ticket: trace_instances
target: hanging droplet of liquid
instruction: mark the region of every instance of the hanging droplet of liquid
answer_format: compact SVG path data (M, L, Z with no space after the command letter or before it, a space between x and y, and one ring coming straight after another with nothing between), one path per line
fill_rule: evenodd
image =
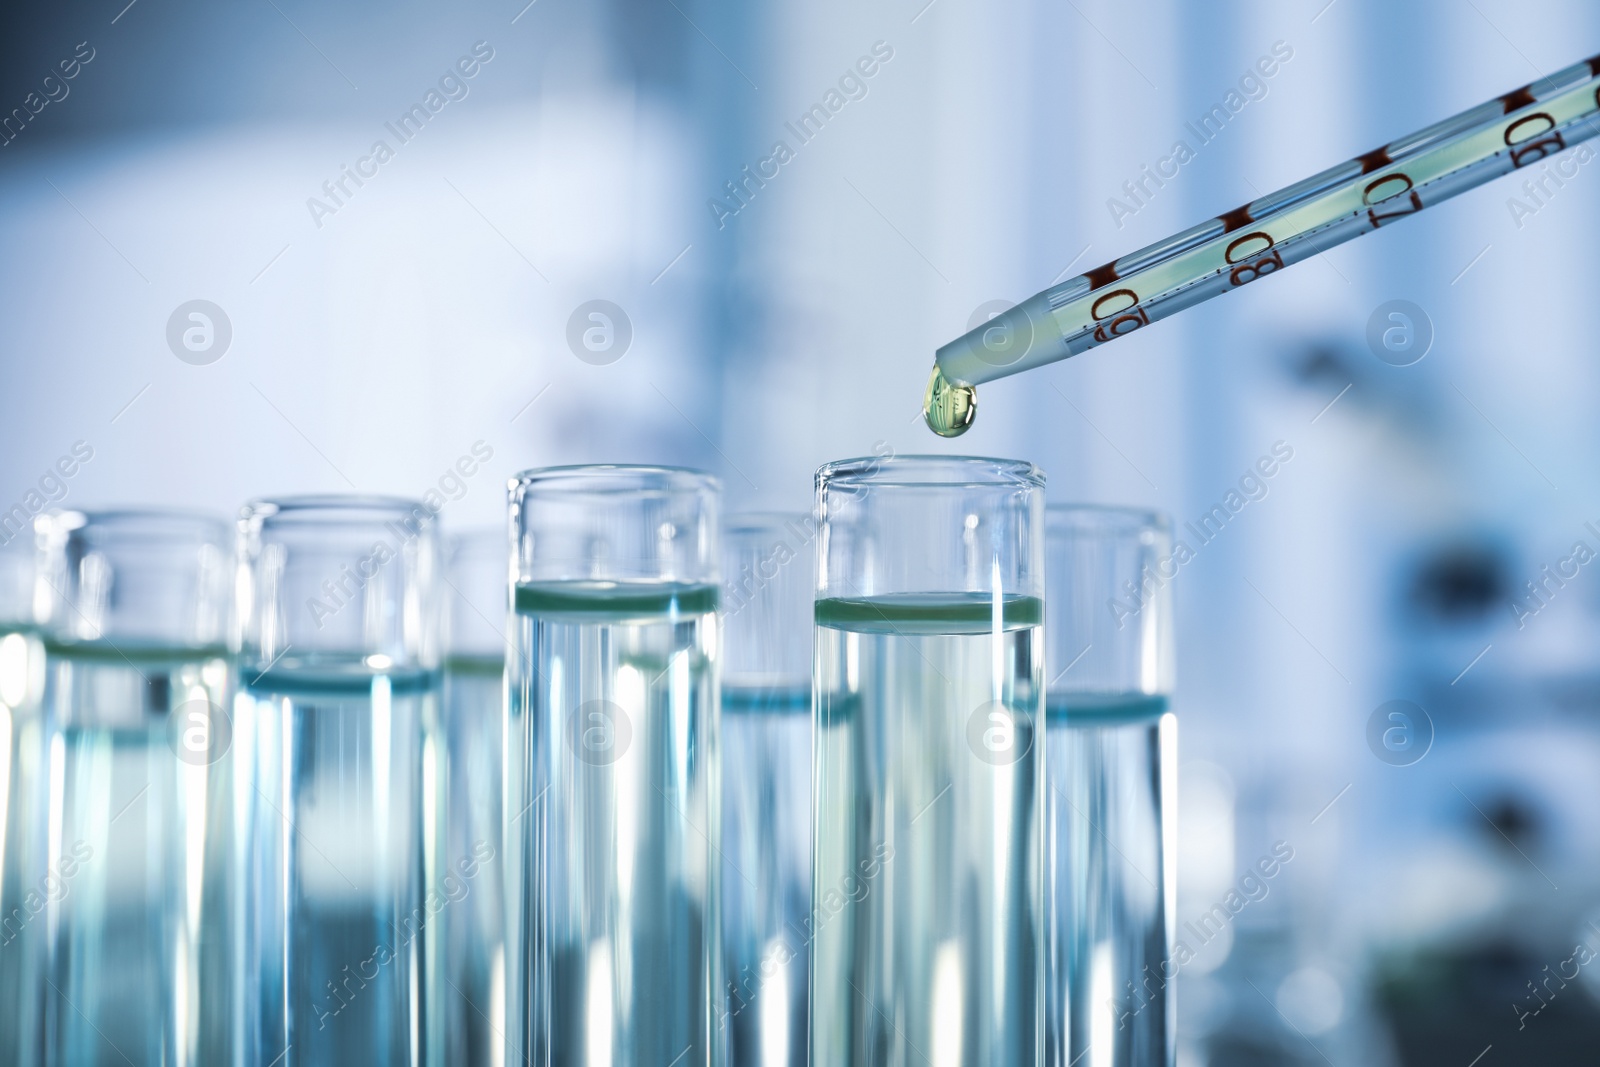
M969 429L975 417L977 400L975 386L963 384L953 384L945 378L939 366L935 364L924 398L924 419L929 428L938 435L949 438L959 436Z

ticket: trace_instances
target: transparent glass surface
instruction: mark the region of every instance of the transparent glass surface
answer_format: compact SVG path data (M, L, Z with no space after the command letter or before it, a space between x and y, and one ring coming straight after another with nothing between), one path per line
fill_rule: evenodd
M32 528L28 524L0 544L0 1062L24 1064L39 1060L42 989L43 915L52 890L59 896L65 886L59 876L44 883L47 816L44 764L45 747L41 709L46 674L44 646L34 622L35 556Z
M50 897L66 891L63 878L49 876L45 737L41 709L47 671L44 645L35 631L0 622L0 805L0 922L0 1062L24 1064L38 1061L43 987L38 978L42 972L43 918Z
M1047 1065L1061 1067L1082 1063L1121 1067L1164 1067L1173 1063L1176 965L1168 953L1175 900L1174 839L1176 719L1168 710L1173 668L1169 579L1174 575L1170 523L1161 515L1126 509L1062 507L1047 511L1049 684L1047 698L1046 812L1048 931Z
M659 468L597 467L533 471L520 475L512 490L517 575L506 750L506 830L508 877L512 1056L545 1065L701 1066L723 1062L716 1008L722 987L718 912L719 770L717 515L716 481L696 472Z
M439 562L432 514L420 503L358 498L303 498L249 505L239 521L247 602L238 722L240 742L250 745L254 778L241 821L248 849L246 1062L291 1067L351 1064L442 1065L446 1060L444 950L448 920L485 878L480 856L451 857L444 853L447 773L441 709L436 592Z
M720 1011L733 1067L798 1067L806 1062L809 990L811 743L811 605L816 523L808 514L730 515L723 536L722 831L722 918L726 992Z
M26 751L25 760L42 759L42 787L18 798L19 805L43 804L43 819L30 820L44 847L27 849L19 940L42 942L35 976L40 1026L36 1063L70 1065L226 1063L237 1052L238 852L232 829L239 783L230 712L235 678L221 629L227 615L229 537L225 524L184 514L122 513L54 513L39 520L42 636L45 652L41 750Z
M501 788L505 656L509 593L509 537L504 527L451 537L448 541L445 596L447 630L444 687L444 718L447 747L448 800L447 863L473 862L479 867L467 895L446 913L446 992L447 1063L464 1067L485 1067L502 1063L505 1026L505 952L502 914L504 873L501 864L502 801Z
M1043 991L1041 868L1043 749L1037 737L1043 714L1042 572L1043 476L1029 464L997 460L910 457L833 463L818 473L818 509L823 525L814 616L815 747L811 1064L1036 1064L1041 1052Z

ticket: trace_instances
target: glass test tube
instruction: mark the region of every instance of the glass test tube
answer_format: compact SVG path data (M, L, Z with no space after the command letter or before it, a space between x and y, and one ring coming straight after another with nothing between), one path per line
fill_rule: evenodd
M879 1064L1035 1064L1042 1042L1042 751L1037 732L1043 716L1043 475L1026 462L956 457L899 457L830 463L817 472L819 547L814 664L815 750L811 1064L815 1067L866 1067Z
M1168 710L1173 668L1169 573L1173 534L1166 516L1137 510L1087 507L1052 507L1047 512L1048 642L1046 847L1047 851L1048 1067L1085 1063L1107 1067L1166 1067L1174 1062L1175 1001L1169 949L1175 894L1176 719Z
M602 1064L618 1067L701 1067L722 1062L714 1008L722 991L717 901L719 798L717 659L717 561L719 490L715 479L699 472L653 467L573 467L526 471L513 481L515 650L509 669L506 834L513 966L507 992L513 1015L509 1056L555 1067Z
M481 875L471 864L442 856L445 772L439 709L438 550L432 512L419 502L361 497L304 497L247 504L239 521L243 620L237 743L250 747L255 775L242 828L249 838L246 1061L276 1067L340 1067L353 1063L443 1067L444 1059L442 968L443 912L458 907Z
M37 520L40 607L48 659L44 698L44 793L23 800L45 803L44 848L34 853L24 881L44 902L43 913L31 917L23 936L43 938L42 971L34 977L42 1003L40 1063L50 1065L150 1064L165 1067L232 1062L237 1041L238 853L232 831L239 781L230 712L235 680L225 641L230 608L231 538L225 522L164 512L54 512Z
M815 522L809 514L734 515L725 522L723 539L722 780L722 917L726 995L720 1010L732 1067L803 1067L806 1058L811 855L811 615Z
M39 1060L41 994L42 916L50 888L30 885L30 873L47 869L44 853L48 828L41 702L46 674L44 652L35 621L36 555L31 521L15 531L0 529L0 1063L31 1064Z
M452 989L446 993L447 1063L454 1067L496 1067L504 1063L505 1005L502 906L503 902L501 766L510 551L504 527L453 536L447 542L445 606L447 658L444 683L448 770L448 821L446 863L478 867L468 895L446 912L446 973Z

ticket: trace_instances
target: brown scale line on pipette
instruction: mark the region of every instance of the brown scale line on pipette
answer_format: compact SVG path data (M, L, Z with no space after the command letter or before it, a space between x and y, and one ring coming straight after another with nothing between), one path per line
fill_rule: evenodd
M1388 146L1386 145L1370 152L1356 157L1354 161L1361 164L1363 174L1371 173L1395 162L1389 153Z
M1538 102L1532 90L1532 86L1528 85L1500 97L1505 114L1509 114L1523 107L1534 105Z
M1116 268L1116 261L1112 261L1089 271L1084 275L1089 281L1091 292L1118 280L1120 276Z
M1224 225L1224 234L1245 227L1255 221L1250 212L1250 204L1246 204L1223 214L1216 219Z

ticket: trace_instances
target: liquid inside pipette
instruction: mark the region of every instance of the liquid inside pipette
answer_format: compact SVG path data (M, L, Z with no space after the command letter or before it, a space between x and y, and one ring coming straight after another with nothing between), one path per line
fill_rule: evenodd
M1600 132L1600 55L1574 66L1044 291L940 348L924 400L925 422L940 436L955 437L973 425L978 384L1064 359L1133 332L1178 311L1244 285L1517 169L1538 163Z

